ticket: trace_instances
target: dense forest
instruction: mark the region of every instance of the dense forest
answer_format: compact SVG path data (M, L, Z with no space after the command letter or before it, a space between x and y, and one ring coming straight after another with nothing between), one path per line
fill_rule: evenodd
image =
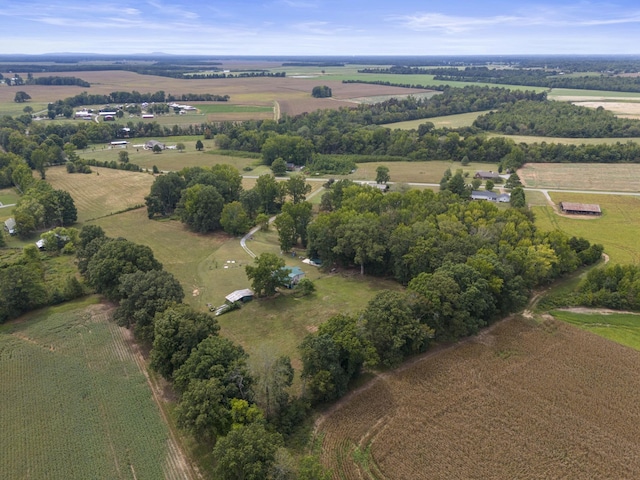
M482 115L474 122L474 126L484 130L510 134L558 137L587 138L615 138L636 137L640 136L640 120L618 118L615 114L601 107L596 109L574 105L562 102L541 102L521 101L512 104L506 105L501 109Z

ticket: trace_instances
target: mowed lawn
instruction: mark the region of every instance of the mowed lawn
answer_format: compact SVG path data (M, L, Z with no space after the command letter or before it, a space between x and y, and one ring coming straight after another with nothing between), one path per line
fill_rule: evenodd
M356 171L354 173L344 177L352 180L361 181L375 181L376 175L376 171L379 166L385 166L389 168L391 182L408 183L426 183L439 184L446 170L450 169L453 174L459 169L462 169L465 174L468 173L468 181L470 182L477 170L488 170L497 171L499 165L486 163L471 163L463 167L460 162L456 162L444 160L432 160L434 161L414 162L380 162L358 163Z
M532 208L536 218L535 222L537 227L544 231L558 229L572 236L583 237L594 243L599 243L605 246L605 253L609 255L611 262L622 264L640 264L640 244L638 240L638 225L640 225L640 198L632 196L565 193L549 192L553 201L557 206L561 201L594 204L599 204L603 213L601 217L560 215L550 206L540 206Z
M578 163L526 163L517 173L526 187L539 188L585 190L629 192L640 192L640 164L623 163L619 164Z
M575 325L584 330L591 332L620 344L627 346L640 351L640 315L636 314L622 313L617 313L612 311L604 312L598 310L584 313L572 311L559 310L550 312L554 317L565 322Z
M44 479L87 480L186 478L173 469L168 447L169 433L153 400L151 390L131 348L126 332L110 320L110 307L97 303L96 296L32 313L20 320L0 326L0 425L0 476L5 479Z

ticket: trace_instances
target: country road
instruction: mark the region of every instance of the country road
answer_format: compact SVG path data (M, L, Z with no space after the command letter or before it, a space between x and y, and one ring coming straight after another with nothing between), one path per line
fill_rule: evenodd
M255 226L257 227L252 228L248 233L241 238L240 243L241 247L254 259L256 255L246 244L247 240L251 238L260 228L260 226ZM324 191L324 187L320 187L320 188L316 190L306 197L307 201L315 196L320 192ZM276 216L274 216L269 219L269 223L271 223L275 220ZM326 178L324 181L326 182Z

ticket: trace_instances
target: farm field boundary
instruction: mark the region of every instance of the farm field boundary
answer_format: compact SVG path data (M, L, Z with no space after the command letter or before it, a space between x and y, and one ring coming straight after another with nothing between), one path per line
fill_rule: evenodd
M636 407L640 380L635 372L640 366L640 353L558 321L548 320L538 323L525 319L515 318L499 323L496 327L453 347L425 357L402 369L374 380L369 388L358 391L325 416L318 429L324 452L324 462L333 469L337 478L381 478L394 479L417 478L582 478L586 479L631 478L640 475L640 459L626 457L625 451L635 451L640 445L640 425Z
M191 479L191 475L154 403L147 381L123 330L110 321L111 307L96 302L95 296L90 298L35 312L21 320L0 326L0 381L3 386L0 396L3 407L0 416L0 424L4 434L0 440L0 465L4 478L127 479Z

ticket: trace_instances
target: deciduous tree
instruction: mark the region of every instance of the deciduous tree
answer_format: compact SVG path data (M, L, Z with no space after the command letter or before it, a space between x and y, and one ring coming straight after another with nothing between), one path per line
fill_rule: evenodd
M276 293L276 288L287 283L288 276L285 268L285 263L283 259L272 253L264 253L254 259L255 265L247 265L245 268L247 276L252 283L252 288L257 296L270 296Z

